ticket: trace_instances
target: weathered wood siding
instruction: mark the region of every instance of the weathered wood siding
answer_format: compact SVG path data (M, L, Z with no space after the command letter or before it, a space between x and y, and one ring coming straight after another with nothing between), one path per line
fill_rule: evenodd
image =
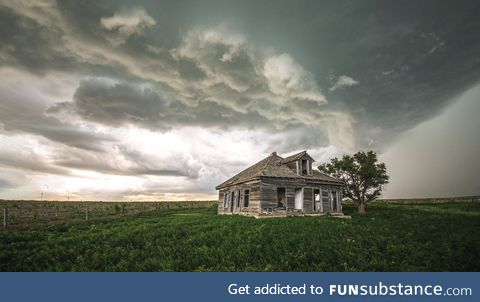
M307 187L303 189L303 211L306 212L312 212L313 210L313 189L308 187Z
M318 183L311 181L275 178L263 178L260 180L256 180L233 186L219 190L218 211L219 214L240 213L250 213L269 212L276 209L278 205L277 198L277 188L285 188L286 200L286 206L287 210L294 210L295 206L295 188L303 188L303 212L310 213L313 211L314 196L313 191L315 189L321 190L321 199L323 212L331 212L332 208L330 196L332 190L341 192L341 187L337 185ZM240 204L237 208L234 201L234 207L232 212L230 196L227 209L224 206L224 198L225 194L240 190ZM244 206L244 190L250 190L249 197L249 205L246 209ZM341 201L341 194L339 194L339 201ZM339 204L339 210L341 210L341 205Z
M321 194L321 198L323 210L323 212L331 212L331 208L330 201L328 195L328 191L326 188L322 188Z
M249 210L256 211L258 211L260 208L261 193L260 188L260 183L259 181L250 186L250 195Z
M223 205L224 199L225 191L222 189L219 190L218 207L218 213L223 213L224 211L224 203Z
M267 211L268 209L272 209L277 207L277 186L272 184L262 182L261 185L261 210L263 211Z
M287 208L291 210L295 208L295 188L303 188L303 212L309 213L313 211L313 205L314 199L313 190L316 189L327 192L329 195L332 190L341 191L341 185L326 184L305 180L286 179L276 178L263 178L261 183L262 187L261 190L262 194L261 199L261 208L264 212L266 209L275 208L277 205L277 188L286 188ZM323 212L332 212L331 200L324 198L321 194L321 199L323 208ZM339 194L339 198L341 198L341 194Z
M287 209L294 209L295 205L295 189L292 187L287 187L286 189L287 205Z
M260 189L260 181L256 180L257 181L252 181L241 184L220 189L219 191L218 210L218 214L224 214L246 212L258 212L260 207L260 198L261 194ZM231 203L231 194L238 191L240 192L239 207L236 206L236 199L234 199L234 206L232 212ZM249 190L249 203L248 207L244 207L244 195L245 190ZM227 192L229 195L228 207L224 207L224 199Z

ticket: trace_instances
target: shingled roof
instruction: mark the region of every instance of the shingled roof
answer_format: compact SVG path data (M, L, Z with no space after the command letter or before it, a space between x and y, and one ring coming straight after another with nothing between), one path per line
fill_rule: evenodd
M221 188L245 182L263 177L298 179L324 182L331 183L342 184L342 182L334 178L315 170L313 171L313 175L299 175L287 166L286 163L287 163L300 158L306 154L306 150L283 159L274 152L269 156L232 177L216 187L217 190ZM307 156L311 157L307 154Z
M296 154L294 154L283 159L282 158L282 163L287 163L298 160L299 159L305 155L311 159L313 161L315 160L308 155L306 150L303 151Z

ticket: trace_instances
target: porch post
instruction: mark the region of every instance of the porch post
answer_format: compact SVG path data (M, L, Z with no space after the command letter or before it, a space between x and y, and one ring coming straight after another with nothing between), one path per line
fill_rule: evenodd
M329 201L330 207L330 211L333 212L333 197L331 189L329 187L328 191Z
M338 197L337 200L338 204L338 208L340 212L343 212L341 202L342 198L342 194L341 190L337 190Z
M320 212L324 213L323 212L323 195L322 190L324 189L320 187L319 193L320 195Z

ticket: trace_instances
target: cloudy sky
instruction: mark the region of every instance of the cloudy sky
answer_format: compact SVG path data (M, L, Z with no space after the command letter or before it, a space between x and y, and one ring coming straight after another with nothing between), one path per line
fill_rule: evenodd
M386 164L391 180L384 197L418 197L480 194L480 134L480 4L476 1L134 1L0 1L0 198L39 198L42 190L48 199L93 200L170 200L215 198L214 186L274 151L286 155L306 149L320 163L332 157L361 150L375 150Z

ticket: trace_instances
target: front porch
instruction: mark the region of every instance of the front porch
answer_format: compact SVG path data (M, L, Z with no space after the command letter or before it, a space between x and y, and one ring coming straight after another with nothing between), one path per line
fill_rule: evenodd
M328 212L330 213L322 212L308 212L310 213L298 211L292 212L283 210L285 211L260 212L253 212L249 213L243 212L237 213L244 216L254 217L258 219L261 218L269 218L292 217L317 217L328 216L338 218L346 218L350 220L351 216L345 215L341 212Z

